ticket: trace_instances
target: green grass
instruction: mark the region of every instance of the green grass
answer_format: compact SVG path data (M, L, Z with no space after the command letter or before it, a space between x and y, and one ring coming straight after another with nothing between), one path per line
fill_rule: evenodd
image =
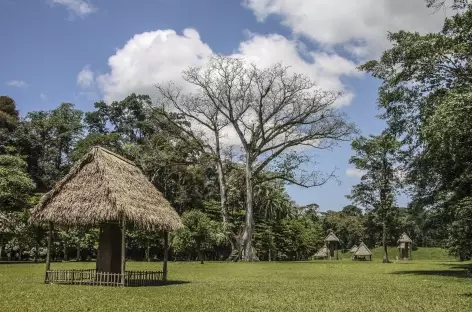
M453 261L457 259L449 255L446 249L436 248L425 248L419 247L418 249L412 252L412 256L413 260L427 260L434 259L434 261ZM394 247L388 247L389 260L394 261L398 255L398 249ZM372 251L376 259L382 259L383 255L383 247L379 247L372 250Z
M189 282L167 286L131 288L116 288L85 286L53 285L43 285L44 264L28 264L0 265L0 311L59 311L63 312L98 311L282 311L467 311L472 307L472 280L458 262L439 262L415 260L408 262L385 264L378 262L356 262L345 259L340 261L285 262L275 263L207 263L203 265L196 263L169 263L169 279ZM155 270L160 269L160 263L146 263L130 262L128 269ZM51 268L93 268L93 263L53 263Z

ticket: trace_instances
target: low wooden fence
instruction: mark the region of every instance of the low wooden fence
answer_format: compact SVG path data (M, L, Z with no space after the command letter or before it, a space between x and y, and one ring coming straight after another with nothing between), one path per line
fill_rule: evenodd
M161 284L163 281L163 273L159 271L126 271L124 276L125 278L123 284L123 276L121 273L99 272L94 269L87 270L55 270L47 271L45 282L53 284L93 285L100 286L151 286Z

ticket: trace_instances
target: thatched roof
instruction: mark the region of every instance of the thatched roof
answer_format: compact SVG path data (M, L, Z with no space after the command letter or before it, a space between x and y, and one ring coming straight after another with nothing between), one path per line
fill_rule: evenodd
M367 256L371 256L372 254L372 253L368 248L362 241L361 243L357 250L354 254L356 256L362 256L360 257Z
M349 251L351 253L355 253L357 251L358 247L359 246L355 245L354 246L353 245Z
M317 258L323 258L327 257L328 251L327 247L325 246L327 245L324 246L315 253L314 257Z
M398 241L398 243L412 243L412 241L406 233L403 233Z
M333 232L330 232L327 237L326 237L324 241L327 242L340 242L340 241L337 237Z
M57 183L53 189L42 197L39 203L33 210L31 218L32 222L51 222L62 225L95 225L101 222L119 221L125 218L127 222L132 222L142 229L171 231L182 227L181 219L177 213L170 204L163 196L135 165L130 161L101 147L93 147L90 152L77 162L68 174L62 180Z

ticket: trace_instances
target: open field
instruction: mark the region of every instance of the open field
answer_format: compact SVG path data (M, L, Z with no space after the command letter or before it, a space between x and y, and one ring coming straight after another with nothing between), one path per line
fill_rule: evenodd
M472 278L465 269L471 263L425 261L420 260L404 263L383 264L378 262L354 262L346 259L339 261L236 263L169 263L169 278L176 282L172 285L151 287L115 288L83 286L43 285L44 264L0 264L0 311L135 311L465 311L472 308ZM52 269L67 268L94 268L94 263L70 263L52 263ZM155 270L160 268L161 263L142 263L132 262L128 264L129 269Z

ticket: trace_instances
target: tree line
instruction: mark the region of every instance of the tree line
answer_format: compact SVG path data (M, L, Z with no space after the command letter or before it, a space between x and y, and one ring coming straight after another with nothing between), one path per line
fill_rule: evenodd
M418 246L447 246L451 253L463 260L472 258L470 157L471 49L472 12L469 4L457 1L454 6L457 14L446 19L442 32L422 35L404 30L388 34L393 46L379 57L358 67L384 82L379 89L378 107L388 126L380 135L358 136L358 130L334 104L344 95L319 89L307 76L293 72L280 63L263 69L242 59L214 56L202 67L190 68L182 73L186 85L167 82L156 84L157 99L152 101L150 96L133 94L119 101L95 103L93 112L82 112L70 103L63 103L54 110L29 112L21 119L12 99L2 95L0 103L0 256L41 258L45 230L28 225L28 210L46 192L94 145L100 145L134 161L148 178L182 216L186 228L172 234L172 253L177 258L193 259L268 260L300 260L309 258L322 244L327 231L334 230L341 239L343 249L363 239L370 247L384 245L384 261L388 262L387 245L394 245L401 232L406 231ZM320 170L311 158L319 150L332 150L339 142L352 141L353 155L349 162L364 173L361 180L347 196L353 203L339 211L320 212L316 204L300 207L291 200L285 190L287 183L309 188L322 185L335 174L329 170ZM97 241L95 229L57 229L55 253L66 259L76 252L75 258L93 257ZM152 233L131 230L128 240L128 257L149 260L162 250L161 238ZM407 207L397 207L396 197L403 190L412 199ZM428 1L428 6L439 8L445 1Z

